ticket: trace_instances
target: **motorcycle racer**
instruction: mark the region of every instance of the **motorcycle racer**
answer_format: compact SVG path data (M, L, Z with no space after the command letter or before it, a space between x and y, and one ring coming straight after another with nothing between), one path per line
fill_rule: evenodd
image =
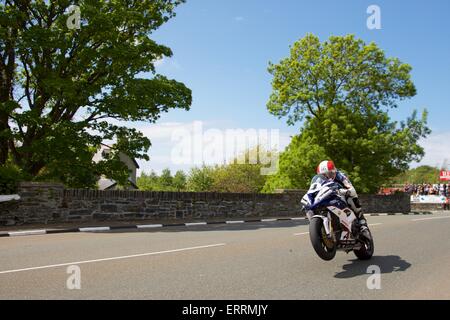
M343 187L339 191L340 196L344 196L348 204L355 214L361 227L361 231L366 228L367 223L363 215L362 210L357 193L351 182L346 175L337 169L333 161L327 160L321 162L317 168L317 175L312 179L316 183L321 181L324 182L331 180L337 183Z

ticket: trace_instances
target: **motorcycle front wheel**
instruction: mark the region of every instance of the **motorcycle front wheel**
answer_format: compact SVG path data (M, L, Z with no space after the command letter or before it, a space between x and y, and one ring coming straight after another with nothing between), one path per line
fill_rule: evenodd
M323 224L323 220L319 218L312 218L309 226L310 234L310 239L313 247L316 252L321 259L328 261L332 260L335 256L337 247L335 242L327 237Z

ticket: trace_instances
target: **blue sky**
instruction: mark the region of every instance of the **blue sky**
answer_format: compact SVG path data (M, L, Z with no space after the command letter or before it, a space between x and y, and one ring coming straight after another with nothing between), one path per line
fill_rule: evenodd
M173 57L158 62L157 72L186 84L193 92L193 103L190 111L173 110L163 115L156 125L138 124L139 128L152 139L153 146L148 153L152 159L149 163L140 162L145 171L152 169L159 172L162 168L185 169L189 166L177 166L169 161L172 144L170 134L172 128L201 120L205 128L254 128L279 129L286 145L289 136L298 133L299 125L287 126L284 119L280 120L268 113L266 104L271 91L271 76L267 71L268 61L276 62L289 55L289 46L309 32L318 35L322 41L333 35L353 34L367 42L373 41L390 56L397 57L413 67L412 75L418 94L413 98L401 103L400 108L389 112L394 120L404 120L413 110L427 108L429 112L429 124L434 134L422 143L428 154L421 163L437 165L446 158L450 159L450 150L442 141L450 141L450 26L447 21L450 14L450 0L412 1L351 0L347 1L251 0L189 0L176 9L177 16L164 25L151 36L154 40L171 48L174 53ZM369 30L365 24L369 15L366 11L369 5L378 5L381 10L381 30Z

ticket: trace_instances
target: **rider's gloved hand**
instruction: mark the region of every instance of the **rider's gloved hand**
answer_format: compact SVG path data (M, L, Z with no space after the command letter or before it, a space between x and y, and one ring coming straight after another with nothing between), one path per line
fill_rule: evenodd
M346 197L346 198L350 196L351 192L350 190L343 188L342 188L338 190L339 195Z

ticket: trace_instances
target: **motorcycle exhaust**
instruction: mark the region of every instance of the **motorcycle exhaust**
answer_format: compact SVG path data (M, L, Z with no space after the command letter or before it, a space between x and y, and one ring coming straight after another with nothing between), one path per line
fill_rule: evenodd
M348 241L343 243L341 242L339 245L338 243L337 250L341 251L345 251L358 250L362 248L362 244L360 242L352 241Z

